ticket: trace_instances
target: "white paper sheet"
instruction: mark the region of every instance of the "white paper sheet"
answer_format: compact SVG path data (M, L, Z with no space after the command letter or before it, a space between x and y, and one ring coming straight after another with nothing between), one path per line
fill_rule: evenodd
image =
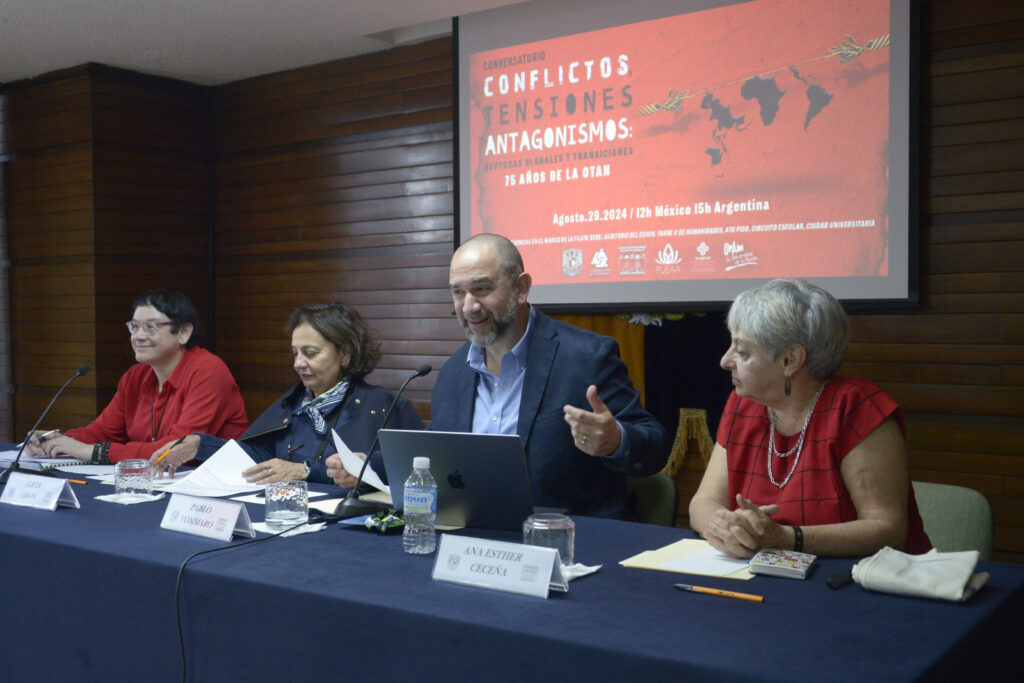
M261 493L250 494L232 497L231 500L248 503L263 505L265 504L265 496ZM327 493L315 491L308 491L307 494L308 499L313 499L329 495Z
M336 431L332 429L332 436L338 453L346 470L354 476L357 476L363 464L363 460L353 453L339 436ZM368 465L363 476L363 482L367 483L379 490L384 492L390 495L390 490L388 486L383 483L372 467Z
M61 472L72 474L78 474L90 476L108 476L112 479L114 475L115 465L110 465L77 464L75 465L65 465L58 468Z
M660 564L659 568L666 570L712 576L727 576L741 570L747 566L747 560L734 558L712 547L704 549Z
M180 493L197 496L214 497L240 494L264 489L264 484L253 484L245 481L242 472L256 464L234 439L230 440L197 468L185 479L177 481L161 490L173 493Z

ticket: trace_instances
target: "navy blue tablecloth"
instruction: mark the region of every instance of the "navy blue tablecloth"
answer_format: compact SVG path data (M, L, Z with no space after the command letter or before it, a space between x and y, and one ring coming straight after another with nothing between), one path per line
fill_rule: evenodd
M854 560L825 559L806 582L760 576L748 582L622 568L619 560L676 541L690 532L617 521L577 518L576 559L585 564L603 564L601 572L570 583L570 592L544 600L431 581L433 558L402 554L400 538L335 525L321 532L228 549L193 559L184 575L181 601L189 680L282 680L326 676L373 680L430 679L507 681L564 679L642 680L912 680L970 673L973 679L1010 677L1012 653L1024 632L1017 617L1024 600L1024 566L983 562L991 583L967 605L874 594L853 585L834 592L824 582L829 575L851 567ZM0 542L5 605L0 650L7 680L181 680L173 591L179 564L191 553L223 544L158 528L167 501L122 507L93 500L111 487L93 483L75 488L83 509L47 512L0 505ZM766 595L764 604L681 592L672 587L680 581ZM518 541L515 533L466 530L469 535ZM262 506L248 506L254 522L262 520Z

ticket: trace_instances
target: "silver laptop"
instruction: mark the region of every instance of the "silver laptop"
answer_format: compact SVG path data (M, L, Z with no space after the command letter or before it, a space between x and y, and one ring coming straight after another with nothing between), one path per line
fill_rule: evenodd
M412 469L414 456L430 457L430 470L438 485L437 523L444 525L520 531L525 518L534 512L522 441L518 435L502 435L431 431L382 429L379 433L382 456L395 507L402 509L404 483Z

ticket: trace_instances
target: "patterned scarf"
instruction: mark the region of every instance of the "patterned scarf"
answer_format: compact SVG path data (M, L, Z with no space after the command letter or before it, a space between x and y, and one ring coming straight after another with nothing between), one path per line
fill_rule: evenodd
M306 395L301 404L294 412L295 415L305 414L309 416L317 433L321 435L326 434L327 426L325 415L329 414L336 407L344 401L350 386L349 379L346 378L324 393L315 397L311 396L308 389Z

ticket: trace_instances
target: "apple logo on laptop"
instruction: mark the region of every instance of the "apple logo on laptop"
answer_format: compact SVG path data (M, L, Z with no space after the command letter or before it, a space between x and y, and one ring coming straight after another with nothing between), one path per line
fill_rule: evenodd
M463 476L457 469L447 476L447 480L450 487L454 489L465 489L465 484L463 480Z

